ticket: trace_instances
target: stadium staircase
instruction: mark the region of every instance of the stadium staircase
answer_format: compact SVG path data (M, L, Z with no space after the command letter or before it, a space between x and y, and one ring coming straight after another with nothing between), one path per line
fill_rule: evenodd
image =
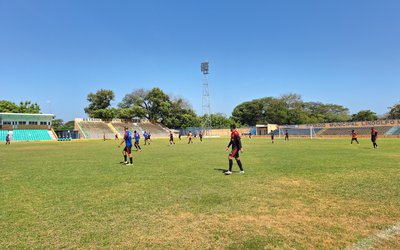
M121 133L114 127L112 123L107 123L108 127L112 130L114 134L117 134L119 138L122 138Z

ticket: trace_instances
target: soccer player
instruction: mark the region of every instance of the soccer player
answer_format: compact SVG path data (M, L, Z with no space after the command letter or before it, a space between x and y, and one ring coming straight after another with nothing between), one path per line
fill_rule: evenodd
M188 136L188 144L193 143L192 134L192 133L190 130L187 136Z
M286 140L289 141L289 135L288 130L285 130L285 142Z
M201 130L199 133L200 142L202 143L203 136L203 132Z
M240 174L244 173L242 164L239 157L239 151L243 153L243 150L240 136L237 130L235 125L231 125L230 127L231 133L231 138L230 142L226 148L225 151L227 151L232 144L232 150L228 157L229 163L229 170L224 173L226 175L231 175L232 173L233 157L236 161L240 169Z
M135 140L134 145L136 149L137 152L139 149L140 153L142 151L140 145L139 146L140 137L139 133L137 133L136 129L134 132L134 138Z
M182 132L180 131L178 136L179 140L181 140Z
M353 142L354 141L358 142L356 143L359 144L357 137L358 139L358 133L354 130L352 130L351 135L352 133L351 145Z
M170 145L175 144L172 131L170 131L169 140Z
M144 145L148 145L146 144L150 145L150 144L147 131L144 131L143 135L145 140L145 141Z
M125 131L123 140L121 140L121 143L117 146L120 147L125 141L125 146L123 151L122 152L122 153L124 157L124 164L128 165L132 165L132 150L131 152L132 146L132 137L131 132L127 129L129 128L125 127L124 130ZM127 154L129 155L130 159L130 163L127 162Z
M371 140L373 144L373 146L375 149L379 147L378 146L376 142L378 134L377 130L373 129L375 128L373 126L371 129Z
M120 139L118 138L118 134L115 134L115 140L116 140Z
M272 129L270 133L272 143L274 143L274 132Z
M6 145L9 144L10 144L10 136L8 133L6 136Z

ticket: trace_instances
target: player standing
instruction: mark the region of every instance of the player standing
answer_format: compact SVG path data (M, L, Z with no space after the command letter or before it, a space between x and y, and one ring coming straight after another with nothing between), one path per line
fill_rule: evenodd
M226 152L228 150L231 145L232 145L232 150L228 157L229 163L229 170L225 172L225 175L231 175L232 173L233 157L236 161L240 169L240 173L242 174L244 173L242 164L239 157L239 151L243 153L243 150L240 136L237 130L235 125L231 125L230 127L231 133L231 138L230 142L226 148Z
M285 130L285 141L289 141L289 135L288 130Z
M202 143L203 136L203 132L201 130L199 133L200 142Z
M10 144L10 136L8 133L6 136L6 145L9 144Z
M124 164L128 165L132 165L133 160L132 159L132 150L131 152L132 146L132 135L130 131L129 131L127 127L125 127L124 130L125 131L123 140L121 142L118 146L119 148L125 141L125 147L122 153L124 157ZM130 163L127 162L127 154L129 155L130 159Z
M373 126L371 129L371 140L373 144L373 146L375 149L379 147L378 146L376 142L378 134L377 130L373 129L375 128Z
M351 135L352 133L351 145L353 142L354 141L358 142L356 143L359 144L357 137L358 139L358 133L354 130L352 130Z
M272 143L274 143L274 132L272 129L270 133Z
M192 134L191 130L190 132L189 130L188 137L188 144L193 143Z
M136 130L134 132L134 138L135 140L134 145L137 151L138 149L141 153L141 148L139 144L140 138L139 132L138 134Z

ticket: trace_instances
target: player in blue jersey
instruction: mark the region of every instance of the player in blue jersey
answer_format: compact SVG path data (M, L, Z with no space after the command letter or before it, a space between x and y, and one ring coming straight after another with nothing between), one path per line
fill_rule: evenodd
M141 148L139 144L140 137L139 133L137 133L136 129L134 132L134 138L135 140L134 145L137 151L138 149L141 153Z
M127 165L132 165L133 162L132 157L132 150L131 152L132 146L132 135L130 131L129 131L127 127L125 127L124 130L125 131L123 140L121 142L118 146L119 148L125 141L125 147L122 153L124 157L124 163ZM127 154L129 155L130 159L130 163L127 162Z

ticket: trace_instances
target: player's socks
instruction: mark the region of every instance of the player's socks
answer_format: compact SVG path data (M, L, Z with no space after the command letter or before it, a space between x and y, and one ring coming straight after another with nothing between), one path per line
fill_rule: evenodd
M130 158L130 164L134 163L133 162L133 160L131 156Z
M230 158L229 160L229 170L231 173L232 170L233 162Z
M237 163L241 171L243 171L243 169L242 164L240 160L237 160Z
M127 157L128 156L124 155L124 162L127 162Z

